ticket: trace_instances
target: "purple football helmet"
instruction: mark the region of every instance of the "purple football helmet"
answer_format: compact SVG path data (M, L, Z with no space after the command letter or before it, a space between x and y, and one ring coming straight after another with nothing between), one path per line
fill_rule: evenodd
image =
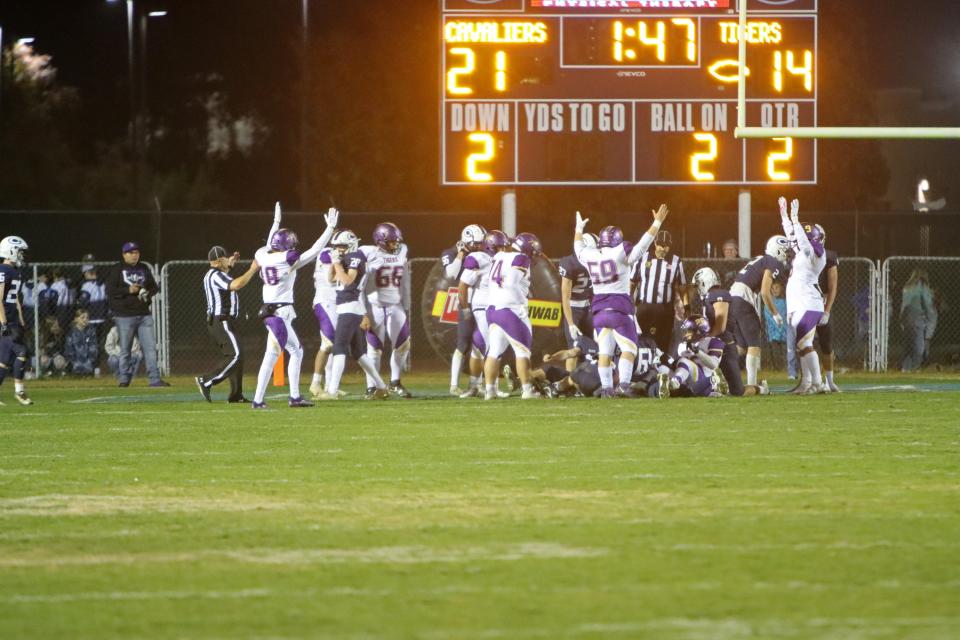
M499 230L492 230L485 235L483 242L484 251L491 255L510 246L510 240L506 234Z
M697 341L707 336L710 331L710 324L706 317L699 314L695 314L686 318L681 325L681 331L686 341Z
M515 237L512 244L513 248L531 258L540 255L542 251L542 246L540 241L534 233L522 232Z
M375 245L385 251L392 253L397 253L400 249L400 244L403 240L401 231L395 224L388 222L379 224L374 230L372 238ZM395 242L396 246L392 249L388 248L390 242Z
M823 228L816 224L804 224L803 227L806 235L811 244L812 245L817 256L822 256L825 251L825 236L823 230Z
M298 245L298 239L296 233L289 229L281 228L275 232L270 241L270 248L274 251L290 251L295 249Z
M622 244L624 240L622 231L619 227L613 226L608 226L600 230L598 246L602 248L607 247L616 247Z

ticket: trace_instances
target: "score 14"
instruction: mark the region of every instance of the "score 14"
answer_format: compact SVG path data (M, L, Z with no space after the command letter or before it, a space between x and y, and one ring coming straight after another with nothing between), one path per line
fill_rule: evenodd
M693 137L698 146L698 150L689 156L689 169L691 177L698 182L708 182L715 181L714 164L719 155L719 145L716 135L709 133L694 133ZM792 176L788 169L794 154L793 138L772 138L775 148L766 154L766 175L773 182L786 182L792 180Z

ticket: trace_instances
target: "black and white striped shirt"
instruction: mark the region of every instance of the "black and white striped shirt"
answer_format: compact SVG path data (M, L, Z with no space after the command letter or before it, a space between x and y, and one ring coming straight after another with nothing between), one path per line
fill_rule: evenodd
M233 278L219 269L211 268L205 275L203 279L204 292L206 296L207 314L212 317L226 316L236 318L239 312L238 297L236 291L231 291L229 287Z
M673 302L674 288L679 280L680 285L686 285L682 262L678 256L669 256L665 259L657 259L653 253L648 252L641 260L637 262L633 276L633 281L637 283L636 296L636 301L640 303L653 304L669 304Z

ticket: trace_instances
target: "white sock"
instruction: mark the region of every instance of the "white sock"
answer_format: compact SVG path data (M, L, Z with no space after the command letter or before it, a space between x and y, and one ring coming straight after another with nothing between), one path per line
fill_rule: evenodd
M20 393L24 391L24 384L22 381L14 380L14 383L15 393Z
M497 390L497 386L493 384L484 385L486 386L486 395L489 396L496 396Z
M346 354L334 355L330 356L331 366L331 372L327 379L327 392L331 395L336 395L338 391L345 366Z
M369 362L371 362L376 371L379 372L380 358L380 351L368 345L366 356ZM366 375L366 385L368 389L376 386L376 382L368 372Z
M311 386L320 384L322 379L322 374L320 373L314 372L312 378L311 382Z
M602 389L613 389L613 365L609 366L598 366L598 370L601 381Z
M325 380L329 380L331 376L333 369L332 355L328 354L325 365L323 379Z
M470 389L479 389L482 382L482 376L470 376Z
M828 384L833 385L834 383L834 378L833 371L829 369L826 373L826 379L828 383Z
M302 347L292 352L289 352L289 360L287 370L289 381L289 392L291 398L297 398L301 397L300 390L300 375L303 356L303 351Z
M403 347L399 349L393 349L390 357L391 381L400 381L404 362L406 358L407 349Z
M820 386L822 383L820 368L819 357L816 351L813 351L802 357L805 369L809 373L811 384L815 386Z
M745 357L747 374L746 379L746 384L754 386L758 385L758 376L760 368L761 358L759 355L753 355L747 354Z
M532 383L526 383L522 384L522 390L524 394L529 394L533 392L534 390Z
M628 358L620 357L618 366L620 385L628 385L631 383L634 366L634 362L627 359Z
M452 357L450 387L458 387L460 374L462 367L464 355L460 351L455 350Z
M267 387L269 384L273 374L273 370L280 353L274 348L275 342L274 345L268 344L258 374L258 381L256 391L254 397L254 402L262 403L264 399Z
M358 359L358 363L367 375L368 384L372 387L379 389L384 389L386 387L372 359L368 353Z

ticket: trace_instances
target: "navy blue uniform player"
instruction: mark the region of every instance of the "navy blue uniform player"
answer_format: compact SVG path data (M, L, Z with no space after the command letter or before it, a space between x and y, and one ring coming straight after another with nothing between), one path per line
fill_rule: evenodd
M481 225L471 224L464 228L461 233L461 240L454 246L442 252L440 258L444 278L455 282L459 282L463 269L464 258L472 252L481 250L486 231ZM455 351L452 356L451 369L450 394L458 397L462 391L459 387L459 380L463 367L464 358L470 351L473 340L473 334L476 327L471 307L461 307L458 311L457 335Z
M756 386L760 384L759 379L762 339L762 316L761 305L766 306L775 322L781 326L784 320L775 307L771 290L774 281L785 281L789 242L785 236L775 235L768 240L764 254L756 257L739 271L731 288L730 313L728 324L736 341L740 355L745 355L747 386Z
M15 388L14 398L22 405L32 405L32 400L27 396L24 385L27 357L27 349L24 338L24 322L21 302L23 279L21 270L24 265L26 252L29 248L27 243L19 236L9 236L0 240L0 385L12 370Z
M318 395L319 400L339 400L339 388L348 354L355 358L375 388L367 394L366 399L384 399L389 396L389 392L372 357L367 354L363 331L370 327L364 290L367 277L366 256L359 248L359 239L351 230L343 230L336 233L329 244L335 249L330 258L334 267L331 276L336 283L336 298L337 320L333 341L331 373L325 391Z
M819 285L824 297L824 314L817 328L817 339L823 356L822 361L824 372L825 382L832 392L839 393L841 391L834 381L834 351L832 347L832 330L830 322L830 313L836 298L838 286L838 270L839 262L837 252L826 249L827 258L825 266L820 275ZM826 234L819 225L814 225L820 229L826 243Z
M738 351L734 337L728 326L731 296L729 291L721 287L720 279L712 268L707 267L699 270L694 274L693 281L702 300L703 313L710 325L709 336L720 338L724 344L723 353L719 364L719 368L727 385L729 394L733 396L743 396L745 391L740 372Z
M593 332L593 318L591 308L591 302L593 295L592 287L588 271L580 262L575 255L571 254L561 259L558 265L558 270L561 277L561 300L564 317L563 330L569 348L574 348L577 337L581 335L591 336ZM598 240L594 234L583 234L583 240L586 247L595 248ZM567 362L568 371L576 367L576 361L572 359Z

